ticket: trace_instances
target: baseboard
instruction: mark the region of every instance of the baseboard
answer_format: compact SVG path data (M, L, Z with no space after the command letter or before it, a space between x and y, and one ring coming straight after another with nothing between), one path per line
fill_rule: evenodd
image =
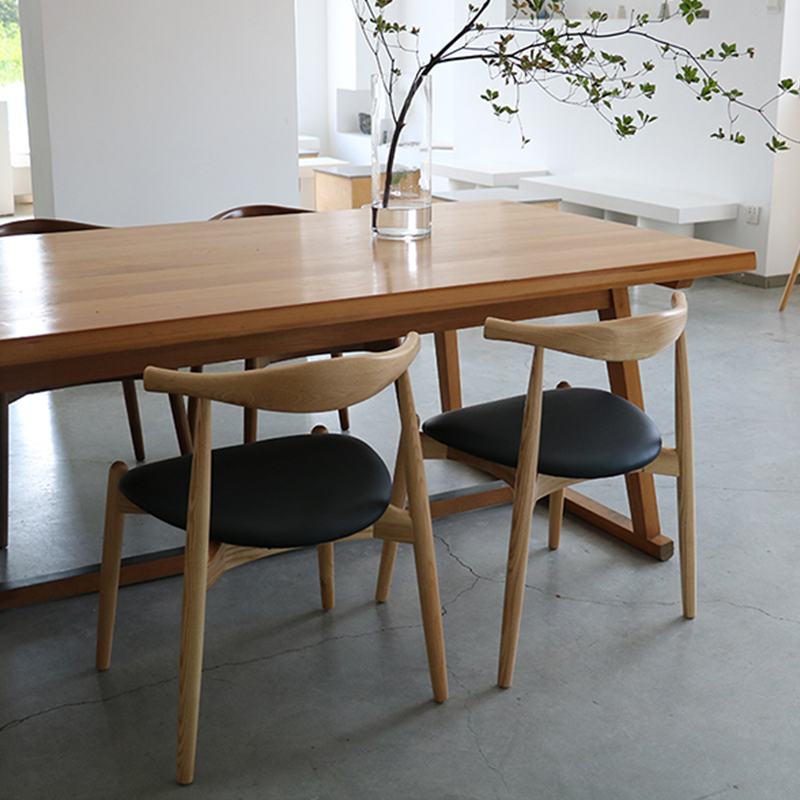
M765 276L749 272L743 272L741 273L732 273L727 275L719 276L726 279L752 286L765 289L782 288L785 286L789 276L788 274Z

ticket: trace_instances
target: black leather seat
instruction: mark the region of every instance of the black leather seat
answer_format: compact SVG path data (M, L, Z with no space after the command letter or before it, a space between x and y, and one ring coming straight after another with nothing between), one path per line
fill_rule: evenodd
M212 452L212 474L210 538L215 541L249 547L286 548L315 545L336 540L368 527L381 517L391 501L391 477L382 459L369 445L358 439L340 434L308 435L291 436L217 449ZM119 481L119 490L136 505L165 522L182 529L186 528L192 455L140 466L125 473Z
M662 440L659 430L650 418L631 402L609 392L591 388L562 388L543 392L541 432L538 468L541 473L559 477L589 479L625 474L638 470L655 460L661 450ZM519 453L526 394L447 412L429 419L422 426L425 433L441 443L488 461L516 468Z

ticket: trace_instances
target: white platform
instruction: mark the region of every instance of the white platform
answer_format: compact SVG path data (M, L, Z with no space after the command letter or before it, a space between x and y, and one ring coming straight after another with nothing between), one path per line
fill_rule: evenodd
M451 202L490 200L503 200L526 203L558 202L561 198L553 194L526 191L512 187L487 187L447 191L433 191L434 199Z
M463 159L446 152L437 152L431 169L434 175L449 178L454 184L449 188L456 189L465 189L479 186L490 187L517 187L521 178L527 176L547 176L548 170L509 162L474 159Z
M318 156L320 151L320 140L317 136L302 135L298 135L298 151L300 156Z
M562 196L561 210L604 217L616 221L635 223L639 226L689 236L693 236L695 223L737 219L739 204L715 197L667 189L598 176L588 176L575 174L520 179L520 189L540 192L549 192Z

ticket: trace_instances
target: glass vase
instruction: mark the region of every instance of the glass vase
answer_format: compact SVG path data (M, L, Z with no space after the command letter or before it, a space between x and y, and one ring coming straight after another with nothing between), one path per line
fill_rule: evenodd
M419 80L409 76L394 76L390 88L379 75L372 77L371 135L372 139L372 229L375 236L386 239L413 240L428 237L431 232L431 81L429 75Z

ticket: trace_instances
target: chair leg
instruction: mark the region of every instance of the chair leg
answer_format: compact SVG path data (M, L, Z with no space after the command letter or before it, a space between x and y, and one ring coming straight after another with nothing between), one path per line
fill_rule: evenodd
M8 545L9 488L9 407L10 399L7 393L0 393L0 549L6 549Z
M251 443L257 441L258 431L258 410L254 408L249 408L245 407L243 411L244 418L243 423L243 439L244 443ZM245 370L253 370L259 368L259 361L256 359L245 359Z
M533 506L515 499L512 515L512 526L509 547L501 637L498 683L503 689L512 685L523 604ZM525 512L530 508L530 513Z
M682 476L678 480L679 536L679 551L681 575L683 614L688 619L693 619L696 615L696 570L695 513L694 490L693 481L687 480Z
M327 611L333 609L335 604L334 554L334 547L333 543L324 543L317 546L320 577L321 600L323 609Z
M349 408L343 408L338 410L338 415L341 431L349 431L350 427L349 412ZM332 352L330 357L335 358L343 357L341 352Z
M515 486L506 580L498 675L498 684L505 689L512 684L523 603L529 548L530 533L537 494L537 476L540 433L540 416L531 412L531 398L541 397L543 378L543 357L541 349L536 347L529 384L527 405L524 417Z
M420 601L434 700L441 703L447 699L449 695L447 681L441 605L438 588L433 541L423 534L416 537L414 552Z
M145 451L143 434L140 415L135 381L129 377L121 381L123 390L130 431L136 460L141 461L145 460Z
M388 598L398 546L398 543L394 541L384 540L383 545L377 585L376 590L376 601L380 603L386 602Z
M783 311L787 304L796 280L800 271L800 254L799 252L792 271L786 284L779 308L779 311Z
M110 665L120 574L125 515L119 508L119 495L118 482L128 469L124 463L117 461L110 467L108 479L101 568L96 653L96 666L98 670L107 670Z
M409 510L414 532L414 542L413 547L424 632L434 699L438 703L444 702L448 696L446 664L441 605L438 584L430 507L418 422L414 409L409 376L406 372L396 383L402 418L402 437L397 460L398 466L402 465L405 473L405 483L400 482L393 487L393 500L401 490L408 495Z
M189 426L185 402L182 396L169 394L169 401L180 452L183 455L191 454L193 450L192 432Z
M564 506L565 491L561 489L550 494L548 499L549 507L549 549L556 550L560 545Z
M179 678L177 779L179 784L189 784L193 781L195 768L202 672L206 595L205 576L191 575L188 568L184 575L184 581Z
M679 550L681 566L682 595L684 616L690 620L696 616L696 598L695 491L692 422L687 350L685 333L676 342L675 370L676 374L676 448L678 452L679 470L677 482L679 530Z
M187 418L190 432L194 430L197 414L197 408L198 402L196 397L189 397L187 403ZM204 368L203 365L195 365L190 368L190 372L197 373L202 373Z
M398 549L398 543L390 540L384 540L382 550L378 580L376 588L376 601L380 603L387 602ZM392 491L391 504L399 508L405 508L408 498L408 494L405 457L406 448L401 440L396 459ZM416 419L416 430L419 430L419 420Z
M197 448L193 459L187 515L186 543L184 566L179 677L177 770L177 780L181 785L193 782L196 756L203 654L209 551L211 472L211 426L210 401L204 398L199 401L197 426L195 432Z

